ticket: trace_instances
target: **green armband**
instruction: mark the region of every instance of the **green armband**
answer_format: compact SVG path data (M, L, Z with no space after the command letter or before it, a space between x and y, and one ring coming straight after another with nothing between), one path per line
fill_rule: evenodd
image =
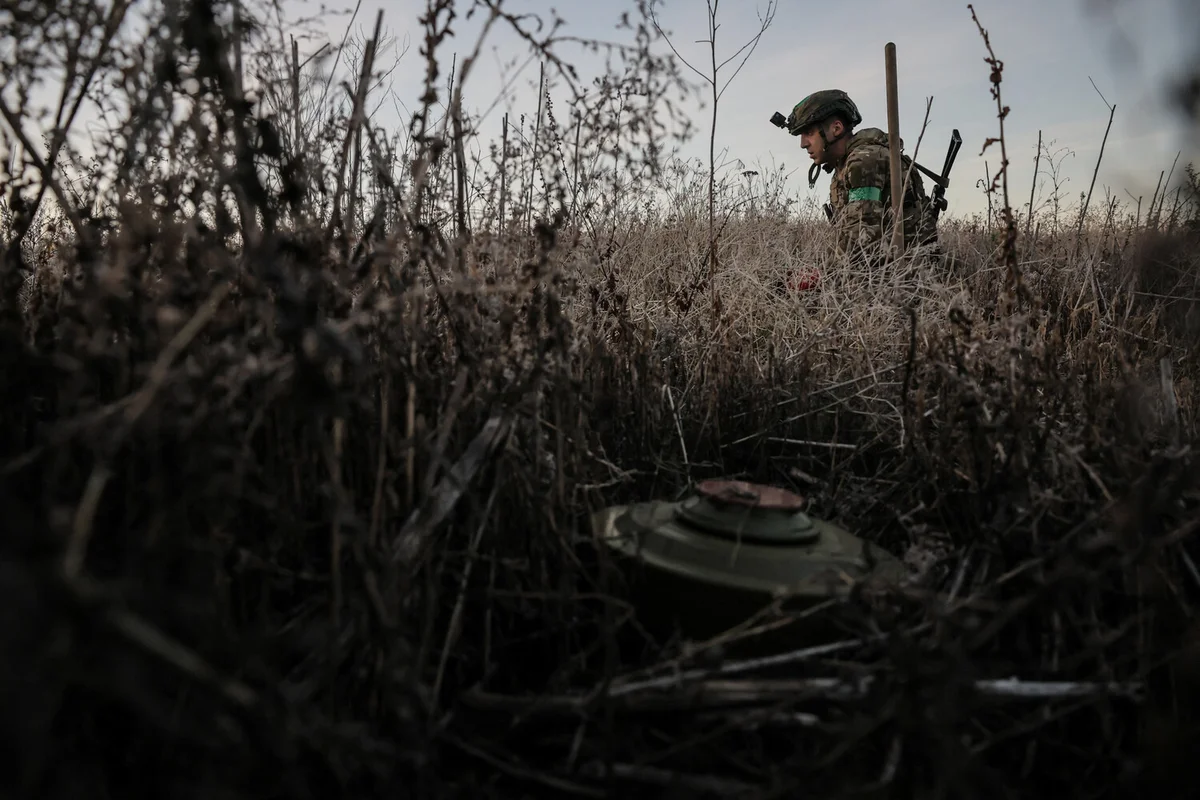
M880 201L882 194L881 189L876 187L863 187L850 190L849 197L849 202L862 201Z

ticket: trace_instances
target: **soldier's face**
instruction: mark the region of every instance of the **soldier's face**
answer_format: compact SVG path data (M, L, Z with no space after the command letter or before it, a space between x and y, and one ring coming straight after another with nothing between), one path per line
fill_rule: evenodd
M801 133L800 141L801 145L808 153L813 162L819 164L823 162L824 156L824 140L815 126Z
M801 145L808 153L813 161L818 164L823 164L829 159L830 154L826 145L828 140L835 140L843 131L841 120L835 119L831 122L826 123L823 137L819 128L815 126L801 133Z

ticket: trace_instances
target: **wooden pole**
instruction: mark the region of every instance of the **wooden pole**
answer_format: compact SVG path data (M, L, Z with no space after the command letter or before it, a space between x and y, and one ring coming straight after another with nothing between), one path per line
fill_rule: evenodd
M294 154L297 158L302 150L301 137L302 133L300 99L300 65L298 55L298 42L293 35L291 39L292 58L291 81L291 91L294 117L293 122Z
M893 214L893 232L891 245L894 257L899 257L904 248L903 213L903 198L901 168L897 78L896 45L892 42L885 44L885 61L886 81L891 193Z
M244 77L241 23L241 0L234 0L233 7L233 46L235 63L234 68L234 87L237 101L241 102L244 98Z
M1026 239L1029 239L1033 221L1033 204L1035 197L1036 184L1040 166L1040 155L1042 147L1042 130L1039 129L1039 136L1035 160L1035 169L1031 189L1026 228Z

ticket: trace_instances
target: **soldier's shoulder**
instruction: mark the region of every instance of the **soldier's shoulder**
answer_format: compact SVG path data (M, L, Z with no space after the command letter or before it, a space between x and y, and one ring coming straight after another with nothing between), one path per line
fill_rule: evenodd
M851 188L866 186L883 187L885 178L890 174L890 157L888 149L874 144L863 144L848 152L842 170L843 179Z
M847 165L854 163L862 164L881 161L886 164L890 158L887 136L884 132L876 128L868 128L854 134L849 143L846 156Z

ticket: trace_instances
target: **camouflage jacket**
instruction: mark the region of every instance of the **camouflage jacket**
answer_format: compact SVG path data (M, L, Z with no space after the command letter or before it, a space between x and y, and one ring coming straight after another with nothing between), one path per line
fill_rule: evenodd
M887 246L890 242L892 210L889 148L887 133L877 128L867 128L852 134L844 159L834 167L830 189L830 201L839 254L856 255L865 250L872 255L880 255L879 245ZM936 244L936 225L931 214L932 206L926 194L920 172L911 166L911 158L901 155L902 180L906 177L909 183L903 207L905 247Z

